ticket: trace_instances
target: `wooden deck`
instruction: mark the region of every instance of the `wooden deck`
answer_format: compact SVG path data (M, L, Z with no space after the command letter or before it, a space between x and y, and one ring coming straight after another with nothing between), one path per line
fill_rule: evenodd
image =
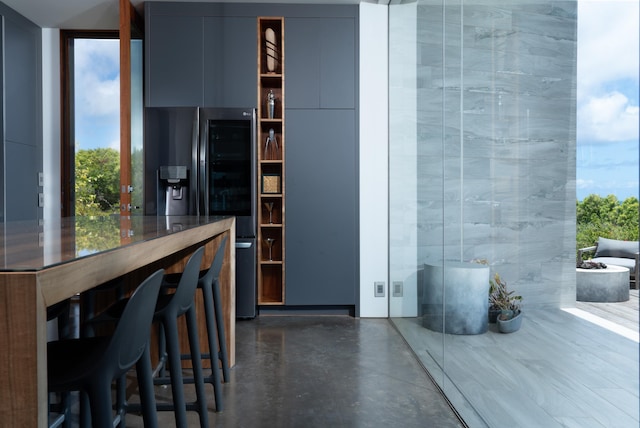
M640 307L639 294L640 290L634 289L630 289L630 299L626 302L606 303L576 302L576 308L590 313L604 319L639 332Z

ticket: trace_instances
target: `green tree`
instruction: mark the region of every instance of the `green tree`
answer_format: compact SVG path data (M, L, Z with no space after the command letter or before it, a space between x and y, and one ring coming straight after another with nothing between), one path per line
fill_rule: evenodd
M638 199L634 197L627 198L621 204L613 194L603 198L597 195L590 195L581 202L577 200L576 209L577 221L576 248L582 248L595 245L599 237L624 240L638 240L639 206Z
M120 169L119 165L120 157L118 151L110 148L99 148L87 150L79 150L75 156L75 182L76 216L99 215L111 214L119 212L119 179Z
M581 202L577 202L577 224L596 223L605 223L613 221L613 216L614 210L619 204L617 197L613 195L610 195L605 198L603 198L598 195L593 194L588 196Z

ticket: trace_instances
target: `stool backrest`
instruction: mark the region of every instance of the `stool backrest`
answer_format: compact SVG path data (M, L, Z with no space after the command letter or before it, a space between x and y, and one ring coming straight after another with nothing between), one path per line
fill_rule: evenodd
M199 279L206 284L212 283L218 279L224 259L224 250L228 239L228 235L225 235L221 241L218 248L210 267L204 276Z
M204 252L204 247L199 247L192 255L189 259L183 271L170 304L172 305L176 305L178 316L184 313L193 305L195 292L197 287L200 269Z
M114 375L116 376L129 369L138 361L149 341L151 328L156 302L158 297L164 271L160 269L148 277L141 283L130 297L119 320L109 345L103 356L107 361L118 362Z

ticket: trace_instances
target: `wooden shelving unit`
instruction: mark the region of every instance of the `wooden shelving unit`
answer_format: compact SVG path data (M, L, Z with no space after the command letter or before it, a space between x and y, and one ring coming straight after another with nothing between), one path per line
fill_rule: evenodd
M258 197L258 283L258 305L283 305L285 301L285 164L284 71L284 17L257 17L258 50L257 73L258 101Z

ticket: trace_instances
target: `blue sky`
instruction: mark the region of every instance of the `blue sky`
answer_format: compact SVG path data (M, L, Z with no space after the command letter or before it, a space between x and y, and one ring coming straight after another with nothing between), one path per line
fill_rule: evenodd
M578 65L577 88L577 199L581 200L590 194L616 195L620 201L632 196L638 197L639 181L639 49L639 0L606 1L578 0Z
M639 50L639 0L578 0L578 65L577 88L577 199L581 200L592 193L604 196L614 193L620 201L631 196L638 197L639 181ZM119 49L117 40L101 40L88 43L76 39L75 51L76 69L76 106L80 106L76 112L76 149L89 149L97 147L112 147L119 150Z
M75 76L76 134L75 138L76 150L100 147L111 147L119 150L119 41L111 39L96 40L76 39L74 46Z

